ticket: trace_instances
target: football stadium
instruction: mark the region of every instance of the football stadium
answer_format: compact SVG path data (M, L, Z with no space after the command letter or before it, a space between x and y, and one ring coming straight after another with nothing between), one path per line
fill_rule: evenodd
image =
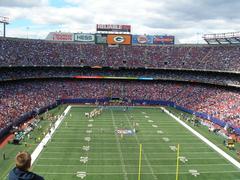
M11 19L15 17L10 14L10 18L1 13L0 22L3 26L0 41L0 180L31 179L39 179L54 180L194 180L240 180L240 32L234 32L204 33L200 43L179 43L178 35L171 33L161 33L135 32L132 23L108 23L94 24L94 31L79 32L74 30L66 31L48 31L45 38L33 38L27 27L27 36L8 36L8 26L12 34ZM8 15L6 8L21 8L18 3L9 4L3 1L0 5L0 12ZM30 153L30 160L23 159L19 160L20 154L24 152ZM34 5L29 4L25 8L36 9Z

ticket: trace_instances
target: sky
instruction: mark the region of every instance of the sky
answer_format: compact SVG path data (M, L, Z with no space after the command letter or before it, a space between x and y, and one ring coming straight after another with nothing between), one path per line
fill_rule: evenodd
M182 43L200 43L205 42L201 39L203 34L215 33L232 32L240 31L240 0L0 0L0 16L4 16L9 17L10 23L7 27L7 36L25 38L44 39L49 32L61 31L64 32L87 32L96 33L96 24L129 24L132 28L132 34L144 34L175 35L178 40ZM4 34L2 26L0 29L0 35Z

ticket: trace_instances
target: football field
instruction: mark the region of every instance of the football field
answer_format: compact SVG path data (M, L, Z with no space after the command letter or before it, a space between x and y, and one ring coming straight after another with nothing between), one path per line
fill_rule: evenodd
M42 175L47 180L68 180L75 179L98 180L137 180L139 171L139 148L142 143L142 158L140 171L141 173L141 180L176 180L177 145L180 144L179 173L179 180L189 180L193 179L204 180L240 180L240 170L233 165L172 118L158 108L132 108L125 112L121 110L111 109L103 110L102 114L94 119L89 119L85 117L84 112L89 112L94 108L80 107L72 107L54 134L51 140L44 149L35 162L33 166L33 171ZM136 133L131 133L122 136L117 133L117 130L122 129L131 131L136 125Z

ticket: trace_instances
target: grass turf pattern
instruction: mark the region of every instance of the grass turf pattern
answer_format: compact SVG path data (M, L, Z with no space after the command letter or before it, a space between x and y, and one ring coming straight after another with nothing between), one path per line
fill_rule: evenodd
M240 179L240 171L208 146L166 114L161 112L159 108L134 108L126 112L113 110L104 110L102 114L91 122L83 114L92 110L92 108L81 108L73 107L55 133L51 141L47 145L34 164L33 171L42 175L48 180L61 180L82 179L77 176L77 172L86 172L84 179L91 180L137 180L138 172L139 144L143 145L141 176L141 180L174 180L176 169L176 151L172 151L169 146L176 146L180 143L180 155L185 157L189 160L185 163L180 162L179 176L179 180L189 180L193 179L204 180L235 180ZM116 128L121 128L132 129L133 123L138 123L139 127L137 128L138 132L134 136L124 135L123 138L115 133ZM189 173L189 170L196 170L201 174L196 177ZM80 162L80 157L88 157L87 163ZM89 151L83 150L83 146L89 146ZM86 136L92 138L89 142L85 140ZM86 133L89 129L93 133ZM168 137L169 141L163 140ZM163 133L156 133L161 130ZM91 123L93 127L89 127Z

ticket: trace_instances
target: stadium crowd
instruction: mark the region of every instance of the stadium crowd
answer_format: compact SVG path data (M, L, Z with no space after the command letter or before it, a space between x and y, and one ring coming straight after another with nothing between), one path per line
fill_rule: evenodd
M53 42L41 40L25 40L6 38L0 38L0 130L17 119L25 113L53 104L57 99L64 98L93 98L116 97L132 99L159 100L171 101L183 107L196 111L206 113L240 128L240 94L238 90L186 83L154 81L141 81L85 80L69 80L69 77L76 76L150 77L168 80L171 80L199 82L222 85L240 85L240 81L239 74L233 71L240 72L240 46L234 45L218 45L214 46L204 45L186 45L164 46L130 46L110 47L103 45L71 43ZM205 72L205 70L230 71L232 73ZM89 67L80 68L84 66L107 67L113 68L94 69ZM201 71L184 71L180 69L192 69ZM11 81L16 79L29 79L21 81ZM128 67L125 69L117 69L120 67ZM48 78L48 80L42 80L39 78ZM62 77L67 79L59 79ZM163 70L156 70L159 68Z
M32 40L8 39L0 38L0 66L96 66L119 67L123 67L134 68L138 67L157 68L171 68L209 70L234 71L240 71L240 46L236 45L211 46L207 45L192 45L186 46L182 45L168 46L121 46L117 48L110 47L103 45L87 44L50 42L42 40Z
M54 103L56 99L67 98L94 98L115 97L131 99L162 100L175 102L176 104L192 110L205 113L230 123L236 127L240 128L240 92L234 89L231 90L212 86L183 83L170 82L148 81L124 81L102 80L31 80L33 81L17 82L2 82L0 88L0 129L5 127L8 124L14 121L23 114L46 106Z
M19 68L10 67L6 68L0 68L0 81L9 80L31 79L42 78L55 78L79 76L99 76L122 77L140 77L153 78L167 80L171 80L186 81L206 83L222 85L235 86L240 86L240 75L232 73L226 73L208 72L190 71L161 70L145 69L134 69L136 70L129 69L121 69L117 70L106 68L102 69L84 68L59 67L47 67L43 68L39 67L24 67Z

